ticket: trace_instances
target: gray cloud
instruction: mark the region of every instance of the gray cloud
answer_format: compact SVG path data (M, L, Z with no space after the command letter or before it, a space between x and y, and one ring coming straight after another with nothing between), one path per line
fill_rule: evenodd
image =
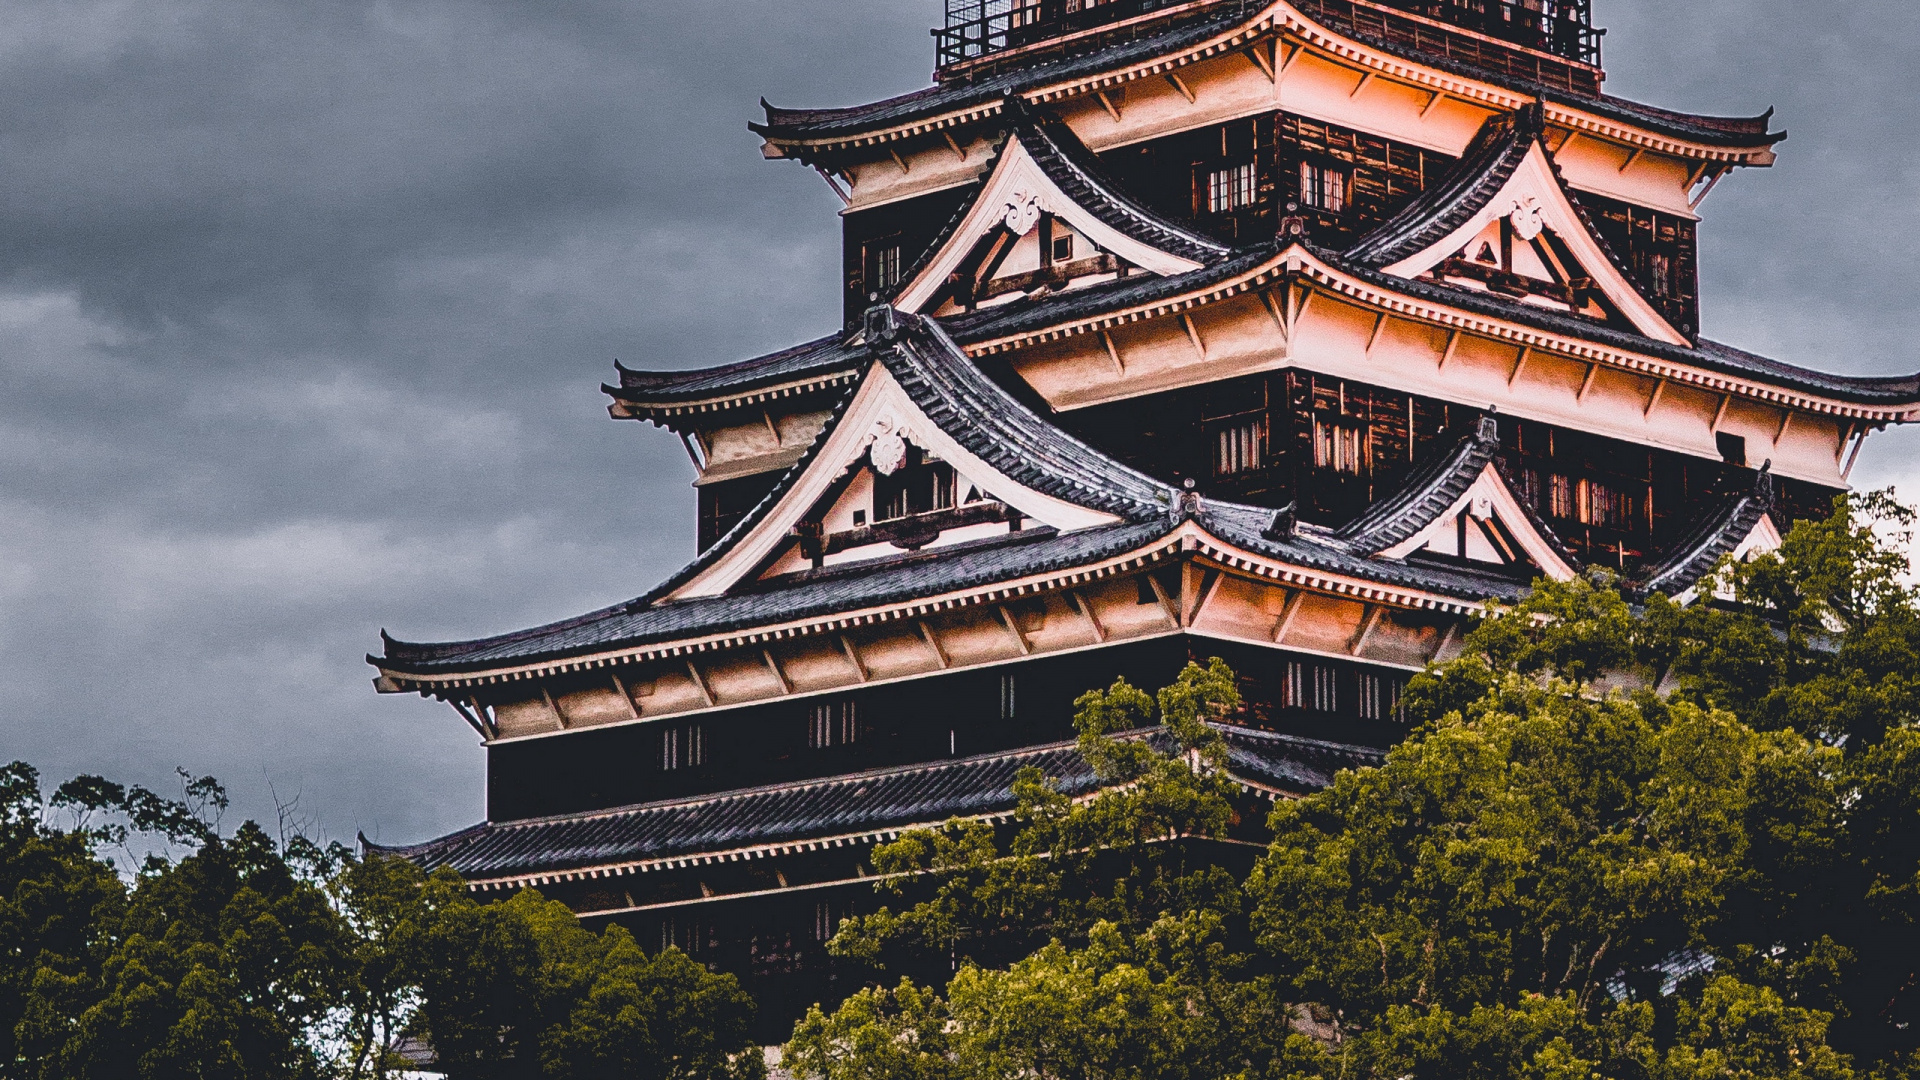
M297 793L333 835L418 839L479 816L480 752L444 706L373 695L361 657L383 624L408 637L471 636L574 613L643 591L691 552L689 471L675 439L646 427L608 422L596 388L614 359L662 368L723 362L813 336L836 322L837 204L805 169L762 161L745 125L760 94L787 105L845 104L922 86L930 65L934 0L778 0L515 3L10 0L0 58L0 523L0 757L27 757L56 777L84 769L159 784L175 764L226 778L246 814L270 814L272 789ZM1914 193L1915 11L1887 1L1816 10L1781 0L1674 5L1600 0L1614 91L1674 107L1749 112L1774 104L1792 135L1776 170L1733 177L1706 204L1708 332L1836 371L1912 370ZM1913 442L1896 435L1870 447L1866 479L1898 478Z

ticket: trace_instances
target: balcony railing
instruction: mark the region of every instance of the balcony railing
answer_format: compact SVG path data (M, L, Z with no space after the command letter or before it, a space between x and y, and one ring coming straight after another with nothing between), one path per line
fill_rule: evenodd
M943 67L1091 29L1192 1L1188 0L946 0L945 27L934 30L938 66Z
M1600 57L1600 39L1603 33L1591 24L1591 0L1520 0L1514 3L1497 0L1376 0L1386 6L1433 19L1521 46L1542 51L1579 62L1598 65Z
M944 27L935 29L937 64L941 68L1077 34L1164 9L1187 4L1192 0L946 0ZM1361 0L1355 6L1391 9L1424 17L1505 42L1545 52L1582 64L1599 64L1601 31L1591 25L1591 0ZM1303 6L1311 13L1323 4L1309 0Z

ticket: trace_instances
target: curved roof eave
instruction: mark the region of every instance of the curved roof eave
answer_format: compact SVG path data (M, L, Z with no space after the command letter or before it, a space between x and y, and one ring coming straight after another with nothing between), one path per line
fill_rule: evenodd
M1227 11L1174 23L1157 35L1120 43L1098 52L1034 64L969 82L937 85L865 105L830 109L780 109L761 100L767 121L747 125L771 145L818 152L892 140L980 120L1000 113L999 99L1011 93L1046 101L1070 92L1069 85L1117 69L1147 63L1207 45L1213 38L1254 29L1268 31L1283 12L1290 23L1388 55L1399 61L1586 112L1606 121L1637 127L1678 142L1725 149L1764 150L1786 138L1785 133L1767 131L1773 110L1751 117L1721 117L1664 109L1608 94L1586 95L1541 84L1363 34L1327 28L1290 6L1278 2L1247 15Z

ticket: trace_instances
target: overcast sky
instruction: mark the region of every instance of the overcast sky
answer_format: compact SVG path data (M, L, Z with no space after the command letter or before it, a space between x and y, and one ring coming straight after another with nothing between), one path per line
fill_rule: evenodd
M924 86L938 0L667 0L504 2L282 0L0 0L0 676L0 758L27 758L53 781L83 770L163 786L176 765L227 781L240 814L272 817L275 791L340 839L421 840L480 818L483 757L470 730L443 704L373 694L364 660L382 627L411 640L469 637L523 627L638 595L692 554L691 469L672 434L607 418L599 388L615 360L664 369L732 361L813 337L836 325L837 205L817 176L793 163L764 162L746 128L761 95L786 106L849 104ZM1707 334L1802 364L1858 374L1920 370L1914 287L1920 226L1920 5L1889 0L1833 5L1773 0L1597 0L1613 92L1674 108L1749 114L1773 105L1790 136L1777 168L1732 176L1702 208ZM1857 480L1876 485L1902 478L1920 440L1897 433L1870 440Z

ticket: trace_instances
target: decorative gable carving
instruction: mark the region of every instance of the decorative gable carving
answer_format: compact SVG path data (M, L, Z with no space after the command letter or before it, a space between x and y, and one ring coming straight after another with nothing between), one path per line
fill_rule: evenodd
M732 539L725 552L667 596L673 600L720 595L760 573L824 563L831 541L825 523L837 509L846 511L845 532L866 528L855 544L833 554L856 553L845 561L889 555L931 543L946 530L937 530L934 537L911 536L908 525L883 529L870 515L864 525L854 525L851 513L865 492L878 489L874 478L894 477L916 460L934 459L953 471L950 521L920 523L957 529L1002 522L1001 530L1027 521L1066 532L1120 521L1116 515L1071 503L1018 483L966 449L924 413L882 364L874 363L839 419L828 427L800 474L777 491L776 501L745 534ZM797 551L801 560L788 566Z
M939 310L962 278L969 289L993 293L987 286L999 279L1012 286L993 294L1011 297L1042 285L1101 278L1135 270L1166 277L1200 268L1206 258L1224 256L1226 247L1156 218L1105 185L1035 127L1023 127L1011 132L980 192L936 248L897 290L893 306L905 311L929 313ZM1072 251L1057 261L1051 248L1041 251L1038 242L1052 243L1067 237ZM1033 249L1024 262L1015 254L1024 247ZM1080 194L1078 198L1063 187L1063 178Z
M1568 197L1545 147L1536 137L1500 189L1460 225L1434 243L1383 268L1388 273L1409 279L1430 276L1457 287L1483 289L1549 308L1617 321L1649 338L1684 347L1691 344L1624 275Z
M1379 553L1381 557L1403 559L1422 554L1459 559L1471 563L1504 567L1527 565L1555 580L1571 580L1577 572L1542 533L1490 461L1467 489L1449 508L1414 535Z

